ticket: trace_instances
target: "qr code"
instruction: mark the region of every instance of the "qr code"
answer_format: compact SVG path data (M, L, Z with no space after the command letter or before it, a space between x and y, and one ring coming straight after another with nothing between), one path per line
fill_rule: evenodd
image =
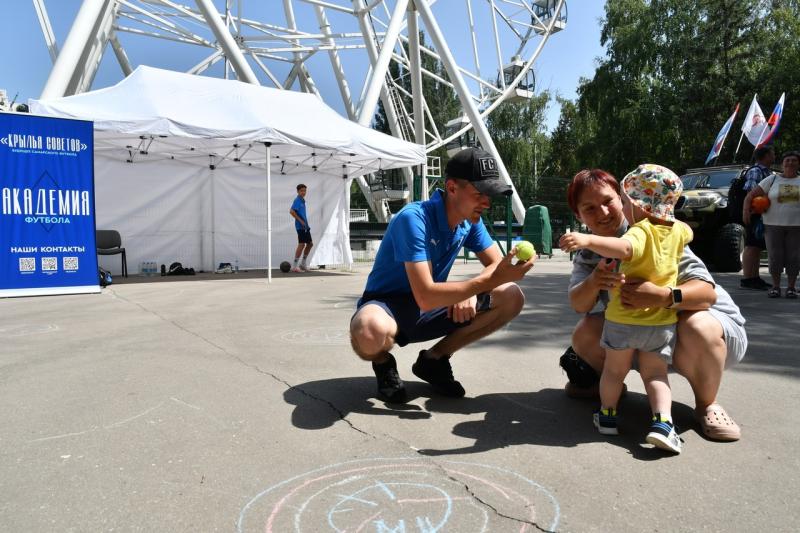
M31 257L27 257L23 258L19 258L19 272L34 272L36 267L35 258Z
M78 270L78 257L64 257L62 262L63 266L63 270L68 271L74 271Z
M41 257L42 271L44 272L53 271L57 271L57 257Z

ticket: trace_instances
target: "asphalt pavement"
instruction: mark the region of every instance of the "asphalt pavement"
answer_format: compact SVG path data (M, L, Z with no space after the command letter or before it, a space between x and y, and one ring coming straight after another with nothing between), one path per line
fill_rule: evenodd
M67 531L468 532L501 531L796 531L800 512L799 426L794 419L800 400L800 300L768 300L765 293L738 290L738 273L716 276L743 309L751 344L745 360L725 374L719 399L743 429L741 442L717 443L704 439L693 420L693 396L685 380L673 374L674 416L685 445L681 456L669 456L644 444L649 414L643 387L637 373L627 376L628 393L621 403L621 436L600 436L590 423L594 402L566 398L558 358L567 346L576 317L565 298L571 263L561 254L540 260L521 284L528 300L520 317L503 330L455 355L452 366L468 397L456 400L438 396L410 372L419 344L393 351L412 400L406 405L388 405L376 399L372 369L350 351L347 324L367 276L368 264L348 272L328 270L299 274L279 274L267 285L262 273L120 280L97 295L0 299L0 531ZM478 263L456 264L451 280L477 273Z

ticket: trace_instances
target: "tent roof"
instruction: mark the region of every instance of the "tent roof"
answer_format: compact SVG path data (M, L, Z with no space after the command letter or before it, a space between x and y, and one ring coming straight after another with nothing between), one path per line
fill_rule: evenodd
M314 95L292 91L275 89L234 81L187 74L141 66L115 86L68 97L31 101L31 112L36 114L93 121L96 132L96 151L127 149L132 161L139 157L163 157L192 160L205 165L231 161L264 166L264 143L272 143L272 169L284 173L305 173L315 170L339 176L346 174L351 177L378 170L411 166L425 162L425 150L423 146L389 136L343 118Z

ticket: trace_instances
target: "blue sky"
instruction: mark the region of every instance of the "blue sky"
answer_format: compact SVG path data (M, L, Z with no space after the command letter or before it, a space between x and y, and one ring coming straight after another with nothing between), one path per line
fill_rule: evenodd
M565 30L552 36L535 64L537 91L547 90L572 99L580 77L592 77L597 57L604 54L599 42L600 26L604 2L600 0L570 0L568 4L568 24ZM0 21L0 87L6 89L11 99L19 92L18 102L38 97L47 79L52 63L44 41L32 2L28 0L2 0L2 14ZM122 34L121 39L134 66L141 63L178 70L186 70L199 60L192 56L197 50L173 46ZM465 19L463 0L440 0L434 6L437 19L459 62L458 53L468 53L471 49L461 21ZM57 42L62 46L69 31L71 23L81 4L80 0L48 0L46 4ZM92 88L96 89L114 84L121 78L121 72L110 51L105 56ZM366 73L365 60L346 57L343 53L343 60L356 97ZM279 0L265 0L255 3L250 1L248 16L268 20L283 3ZM340 100L332 78L320 76L318 83L324 100L342 113ZM297 1L296 13L300 27L311 17ZM548 113L547 126L551 130L557 123L558 109L553 105ZM487 25L483 43L487 44L491 36ZM481 54L490 52L491 46L480 46ZM316 57L311 60L325 61L324 57ZM476 16L478 25L482 23L481 16ZM191 0L180 2L192 6ZM336 15L332 14L331 21L335 24ZM479 4L480 0L473 0L473 5ZM220 6L225 3L217 0L216 4Z

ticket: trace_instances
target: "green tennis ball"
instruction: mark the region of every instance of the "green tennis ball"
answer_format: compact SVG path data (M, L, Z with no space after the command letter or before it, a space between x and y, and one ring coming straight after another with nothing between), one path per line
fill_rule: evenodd
M521 261L527 261L534 256L536 252L533 244L528 241L520 241L516 244L515 248L517 252L516 257Z

